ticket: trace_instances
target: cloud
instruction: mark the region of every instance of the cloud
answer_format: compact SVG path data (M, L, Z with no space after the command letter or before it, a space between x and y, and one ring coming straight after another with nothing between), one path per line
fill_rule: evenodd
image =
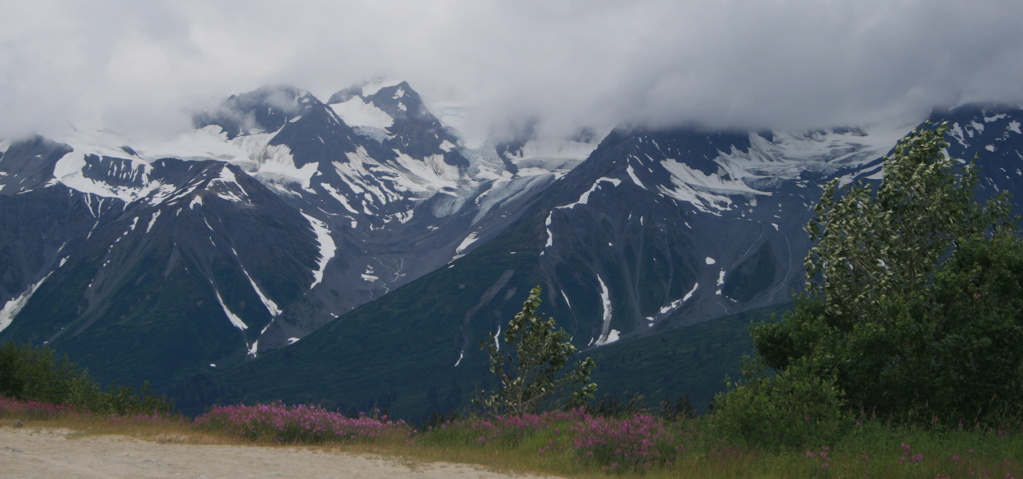
M563 133L584 124L603 126L628 123L659 126L696 123L710 127L801 128L920 117L933 106L980 100L1023 101L1023 32L1023 3L1017 1L883 0L836 1L730 0L715 1L643 0L623 2L609 0L513 1L484 0L378 1L161 0L80 2L73 0L37 0L33 2L5 2L0 9L0 137L60 127L70 122L104 125L135 136L189 127L188 109L270 83L286 83L310 90L321 98L356 82L375 77L406 79L427 98L457 98L474 108L476 122L501 124L511 117L538 117L542 128Z

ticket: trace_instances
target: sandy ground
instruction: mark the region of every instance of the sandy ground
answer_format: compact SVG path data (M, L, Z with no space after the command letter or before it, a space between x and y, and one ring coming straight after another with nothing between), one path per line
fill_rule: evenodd
M71 430L0 427L0 477L5 478L315 478L509 478L528 478L536 476L502 474L491 472L480 466L443 463L421 463L406 459L332 452L311 449L213 445L192 445L143 441L123 436L95 436L78 438Z

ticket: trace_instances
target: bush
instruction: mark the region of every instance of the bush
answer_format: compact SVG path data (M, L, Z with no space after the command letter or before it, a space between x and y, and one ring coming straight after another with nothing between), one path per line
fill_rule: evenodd
M608 470L642 470L671 464L682 451L673 434L665 429L663 422L648 414L638 414L619 419L599 417L588 417L571 428L575 435L573 443L577 456L588 461L592 461Z
M840 390L835 386L833 378L807 373L805 368L795 367L774 376L769 375L762 367L747 359L743 365L745 381L729 385L730 390L715 397L713 403L714 412L713 419L715 425L725 437L743 442L748 446L777 450L781 448L816 446L828 444L842 434L843 425L850 422L843 412L844 408Z

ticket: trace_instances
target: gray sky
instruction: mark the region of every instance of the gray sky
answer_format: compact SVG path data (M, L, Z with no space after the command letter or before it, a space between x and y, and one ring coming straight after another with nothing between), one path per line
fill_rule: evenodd
M1023 2L1016 0L830 0L808 1L756 0L541 0L368 0L364 1L174 0L32 0L0 3L0 138L69 123L101 124L134 136L187 127L186 110L270 83L287 83L310 90L321 98L358 81L375 77L406 79L427 98L457 98L473 106L480 122L501 121L505 115L539 115L551 131L568 131L583 123L605 126L628 122L660 126L696 122L712 127L799 128L920 117L933 106L980 100L1023 101Z

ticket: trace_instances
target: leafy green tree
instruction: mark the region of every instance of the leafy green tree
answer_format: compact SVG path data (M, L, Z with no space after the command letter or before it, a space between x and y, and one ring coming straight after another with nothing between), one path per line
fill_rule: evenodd
M507 346L502 354L497 345L497 333L491 333L489 342L482 342L480 347L490 352L490 371L496 375L499 382L499 388L492 393L485 393L474 401L494 413L524 414L538 412L540 408L561 406L575 407L584 405L596 392L596 384L591 382L590 375L595 363L591 357L577 363L569 372L560 373L569 364L576 349L570 342L570 337L563 329L557 328L553 318L544 318L535 314L540 302L541 287L537 286L531 292L522 309L509 323L502 337Z
M829 376L850 406L890 418L929 421L936 417L950 420L987 418L1023 399L1023 354L1019 345L1023 337L1023 247L1012 226L1007 195L1000 195L982 206L972 198L979 178L972 162L961 169L945 153L947 124L911 132L884 161L884 177L877 190L860 183L841 190L837 181L828 185L807 229L815 245L806 258L807 293L781 321L757 326L752 330L756 351L763 363L785 375Z
M886 301L907 299L930 286L936 272L956 242L979 238L986 232L1008 223L1010 205L1006 195L1001 195L983 207L972 199L979 175L971 162L960 175L954 160L945 156L947 124L933 129L918 129L899 142L893 154L885 159L883 180L876 193L867 185L859 184L840 192L837 179L827 186L815 210L816 214L806 228L814 245L805 261L808 279L805 290L809 295L822 297L829 314L847 319L875 315Z

